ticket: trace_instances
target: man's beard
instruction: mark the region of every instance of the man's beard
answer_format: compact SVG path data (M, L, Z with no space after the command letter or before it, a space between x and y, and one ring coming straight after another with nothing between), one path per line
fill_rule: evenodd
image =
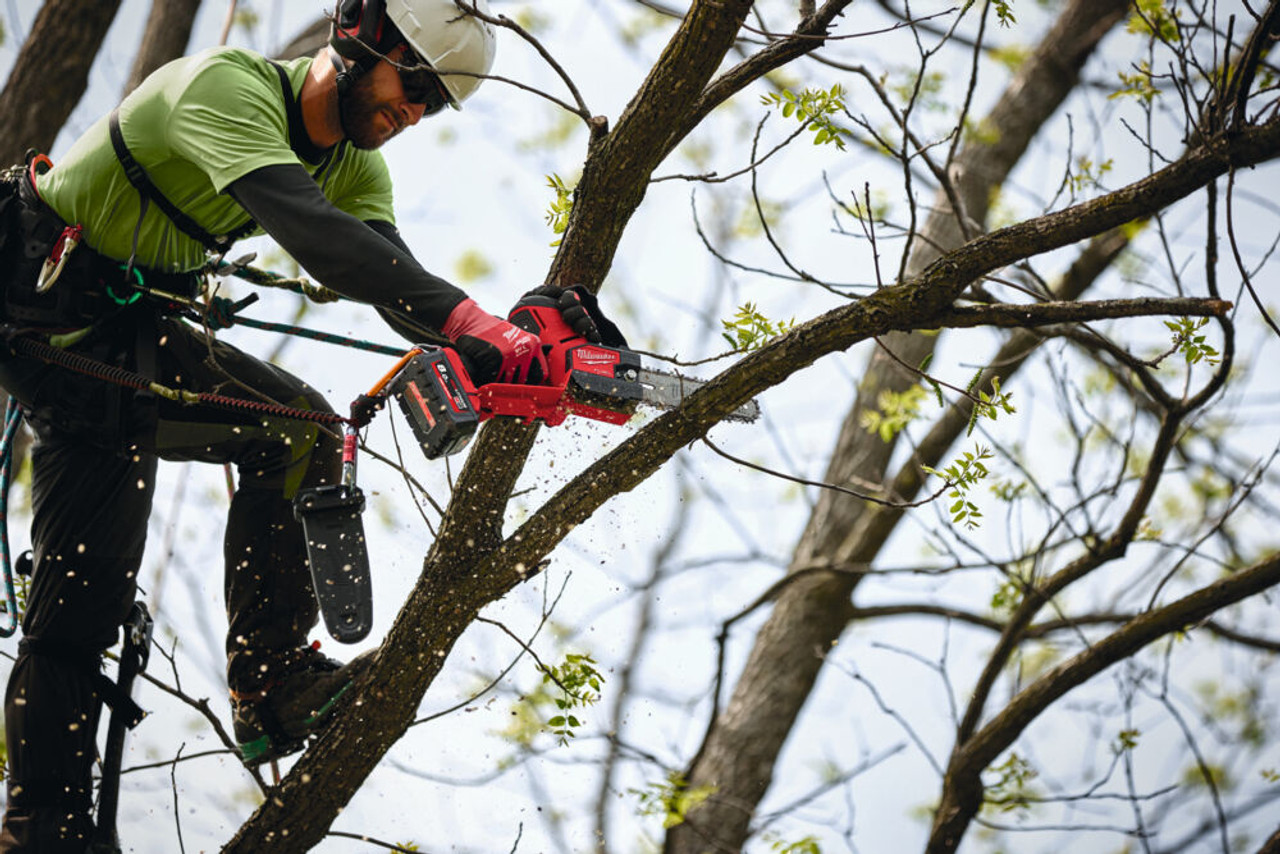
M365 75L358 78L345 95L339 98L339 116L343 134L355 148L369 150L376 149L400 131L396 130L389 134L381 135L375 128L379 118L389 105L374 100L370 76Z

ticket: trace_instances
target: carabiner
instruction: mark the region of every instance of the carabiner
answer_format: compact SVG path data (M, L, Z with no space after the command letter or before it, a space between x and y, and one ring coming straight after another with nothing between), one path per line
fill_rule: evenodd
M48 257L44 261L35 287L36 293L43 293L49 290L57 280L63 269L70 254L80 242L83 232L81 225L66 226L55 243Z
M26 171L29 181L38 198L39 193L36 183L36 179L53 168L53 161L45 154L37 152L33 149L28 151Z

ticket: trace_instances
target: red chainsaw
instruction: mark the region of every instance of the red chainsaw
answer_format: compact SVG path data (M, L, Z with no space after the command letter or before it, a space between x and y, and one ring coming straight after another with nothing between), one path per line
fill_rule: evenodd
M628 349L590 342L573 331L551 300L545 305L527 304L517 307L508 318L511 323L540 337L550 372L541 384L490 383L475 387L458 352L454 348L423 345L410 351L394 369L385 390L398 400L428 460L458 452L466 446L480 422L495 416L517 417L525 421L539 420L550 426L560 425L570 414L619 425L630 419L639 403L669 410L677 406L704 381L643 367L642 356ZM741 421L754 421L760 413L754 400L737 409L728 417Z
M570 327L554 300L525 300L508 317L512 323L540 337L550 372L541 384L488 383L476 388L456 348L424 345L411 349L371 390L352 405L352 416L345 429L341 482L301 491L295 499L294 512L304 529L310 569L320 611L330 635L349 644L365 638L372 625L371 576L361 516L366 501L356 482L357 429L388 396L395 396L427 458L435 459L464 449L481 422L499 415L559 425L571 414L614 424L626 423L640 403L668 409L679 405L703 381L645 368L639 354L624 348L589 342ZM729 418L753 422L760 414L755 401L737 408Z

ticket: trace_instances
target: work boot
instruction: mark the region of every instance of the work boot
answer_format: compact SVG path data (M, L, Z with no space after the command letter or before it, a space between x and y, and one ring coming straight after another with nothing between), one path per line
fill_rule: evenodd
M269 682L253 692L231 691L234 732L242 762L250 767L302 750L310 736L316 734L330 719L340 698L372 663L373 651L366 652L346 664L327 658L310 646L264 660L264 665L274 671Z

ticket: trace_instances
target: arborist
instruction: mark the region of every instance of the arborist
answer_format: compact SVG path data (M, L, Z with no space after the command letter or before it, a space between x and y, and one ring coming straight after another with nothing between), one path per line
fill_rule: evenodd
M307 383L212 336L171 309L197 293L200 269L239 237L266 232L326 288L370 306L409 341L449 339L465 358L476 381L535 382L546 367L536 337L491 314L415 260L394 226L391 179L378 147L407 127L471 97L493 64L495 41L491 25L449 0L342 0L326 47L314 57L276 63L246 49L214 48L164 65L86 132L55 166L36 156L16 178L17 201L0 220L0 274L5 332L56 336L69 351L179 387L331 413L330 405ZM332 483L339 474L341 437L313 422L192 406L78 374L10 349L0 356L0 383L20 403L34 432L32 496L34 569L19 649L4 700L10 775L0 851L83 854L92 828L92 767L103 695L101 661L134 601L159 459L236 464L239 473L224 538L228 679L241 758L250 765L296 751L368 663L367 657L342 665L306 645L317 613L292 500L300 490Z

